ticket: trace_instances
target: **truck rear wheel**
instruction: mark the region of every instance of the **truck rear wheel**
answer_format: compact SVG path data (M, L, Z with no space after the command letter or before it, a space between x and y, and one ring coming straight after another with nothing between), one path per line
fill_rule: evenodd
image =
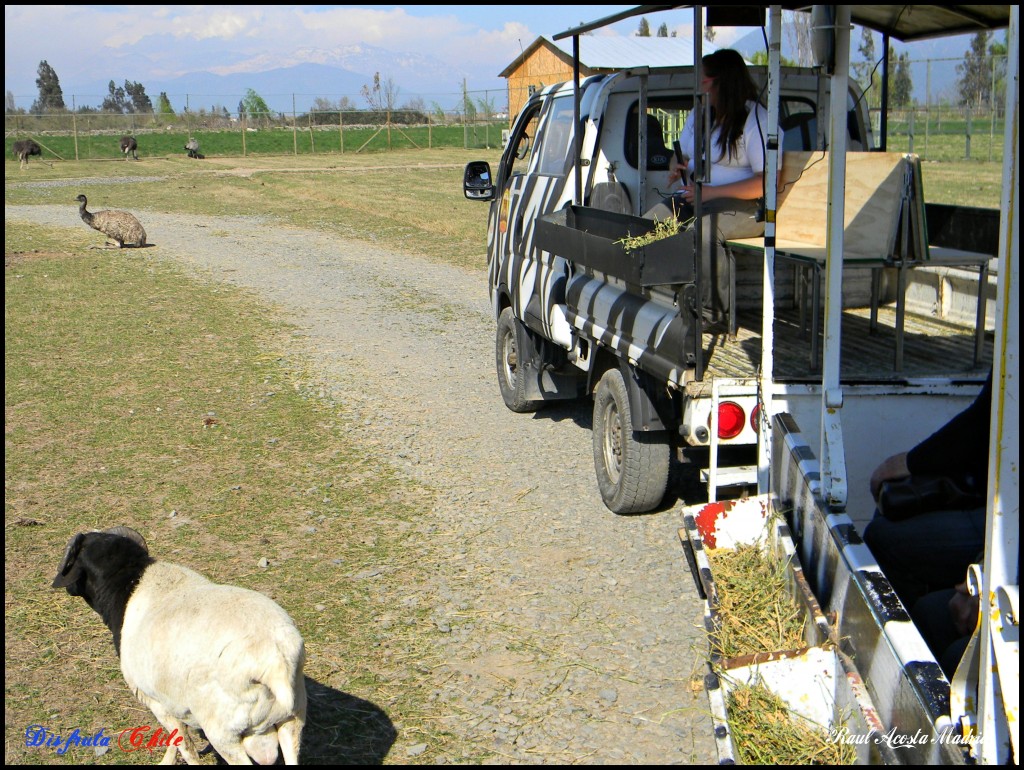
M496 335L496 366L500 391L505 404L511 411L519 413L537 411L544 402L528 399L524 367L520 365L520 335L524 333L510 307L506 307L499 316Z
M664 433L648 434L635 432L632 427L628 387L620 370L615 368L607 371L600 380L594 394L593 433L593 449L598 486L605 504L611 511L620 514L650 511L662 501L667 487L670 464L670 447Z

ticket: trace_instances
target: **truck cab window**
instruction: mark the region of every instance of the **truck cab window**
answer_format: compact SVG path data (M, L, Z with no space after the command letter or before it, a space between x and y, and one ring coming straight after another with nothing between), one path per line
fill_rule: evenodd
M537 167L537 173L546 175L565 176L571 167L570 159L573 136L572 124L573 120L573 107L571 98L559 98L552 101L550 107L541 120L540 129L544 134L541 140L543 151Z

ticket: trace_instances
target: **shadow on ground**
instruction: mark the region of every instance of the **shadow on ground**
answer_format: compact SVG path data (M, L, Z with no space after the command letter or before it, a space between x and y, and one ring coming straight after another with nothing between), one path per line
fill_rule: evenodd
M356 765L382 764L397 736L396 729L385 712L370 702L327 686L307 677L306 684L308 702L306 727L303 732L300 760L304 764L333 764Z

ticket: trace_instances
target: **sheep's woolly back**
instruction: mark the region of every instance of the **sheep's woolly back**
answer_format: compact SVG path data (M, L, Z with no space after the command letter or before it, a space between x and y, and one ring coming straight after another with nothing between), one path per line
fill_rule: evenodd
M121 668L129 687L150 707L155 702L186 723L208 727L217 724L246 725L245 733L260 735L273 732L274 726L295 714L297 706L305 711L305 692L302 671L305 655L302 637L287 613L268 597L251 590L215 584L186 567L158 561L147 568L126 607L121 637Z

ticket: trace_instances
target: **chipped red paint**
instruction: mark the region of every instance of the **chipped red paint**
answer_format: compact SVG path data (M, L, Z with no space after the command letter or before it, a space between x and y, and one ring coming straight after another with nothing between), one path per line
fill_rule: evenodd
M735 505L735 501L729 500L710 503L703 507L695 518L697 529L706 548L711 549L716 548L717 525L719 518L724 518Z

